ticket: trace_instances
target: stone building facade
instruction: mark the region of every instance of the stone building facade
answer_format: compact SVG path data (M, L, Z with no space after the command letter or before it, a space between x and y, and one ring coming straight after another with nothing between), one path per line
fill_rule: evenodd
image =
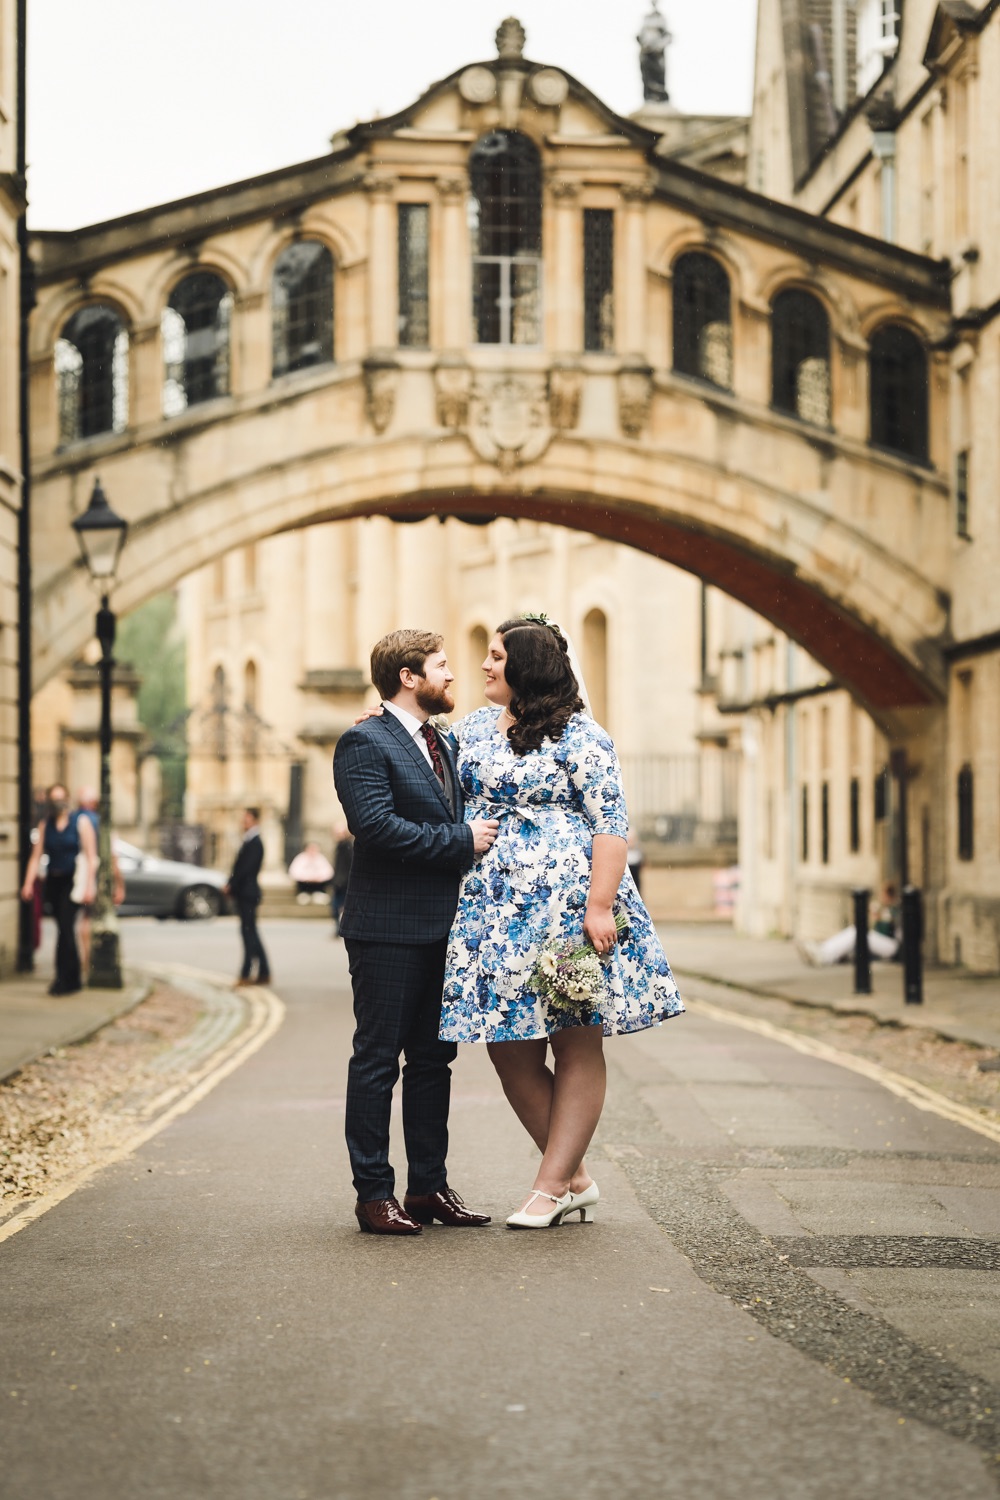
M19 816L19 600L23 586L19 574L21 553L20 530L22 483L20 372L21 289L19 227L25 208L23 102L20 96L23 38L18 35L18 7L10 2L0 7L0 976L12 970L18 953L21 820Z
M943 540L950 576L950 628L942 644L948 712L923 750L940 768L930 781L915 766L901 767L878 724L862 713L835 679L772 627L717 599L709 711L730 724L744 751L742 924L754 931L780 930L814 938L840 925L848 916L850 887L906 878L927 892L928 952L985 972L1000 969L1000 493L1000 118L994 105L1000 84L1000 5L959 0L761 0L749 159L750 186L824 219L940 259L951 285L953 322L937 349L938 369L948 388L947 450L940 462L949 479L950 534Z
M735 717L711 709L696 584L679 633L669 615L670 586L647 558L591 569L596 549L615 542L685 570L770 620L876 716L893 754L913 771L913 794L938 806L951 575L947 340L952 327L950 282L938 261L809 214L663 154L662 134L616 115L560 68L526 61L521 27L501 25L496 58L457 70L396 116L351 128L317 160L71 233L33 236L40 295L31 333L37 553L35 663L40 688L79 656L92 632L92 605L69 529L99 475L113 506L133 524L114 599L121 613L197 574L200 592L190 605L200 691L196 717L212 797L240 800L257 782L236 761L262 762L263 737L274 737L275 807L301 800L329 756L329 737L360 700L367 644L383 627L437 606L467 680L472 640L518 603L542 603L607 652L607 715L627 754L649 730L661 744L686 717L626 717L676 678L703 690L695 742L721 753ZM292 616L304 600L329 623L304 632ZM600 541L539 539L545 523ZM461 582L447 602L438 578L444 562ZM293 602L281 619L264 619L268 596ZM287 661L274 666L275 641L288 640Z

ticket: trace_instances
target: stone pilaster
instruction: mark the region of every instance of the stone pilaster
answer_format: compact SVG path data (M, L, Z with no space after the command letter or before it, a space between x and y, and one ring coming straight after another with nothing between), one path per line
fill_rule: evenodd
M393 348L398 342L397 320L398 302L395 268L396 261L395 208L395 179L370 173L363 182L369 198L368 295L368 328L370 348Z

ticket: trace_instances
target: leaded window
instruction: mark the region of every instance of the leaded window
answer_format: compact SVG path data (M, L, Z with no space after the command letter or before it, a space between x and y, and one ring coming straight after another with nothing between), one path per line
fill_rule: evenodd
M876 330L871 339L869 380L870 388L870 437L873 445L898 453L922 463L928 460L928 373L926 352L919 338L910 329L889 323Z
M968 449L963 449L955 455L955 514L956 534L963 539L970 539L969 526L969 468L970 454Z
M199 271L186 276L174 290L161 318L164 365L163 411L166 417L173 416L191 406L229 393L230 379L230 332L232 296L225 282L215 272Z
M772 305L772 403L775 408L817 426L829 426L831 417L830 372L830 327L825 308L815 296L799 289L789 289L778 294Z
M860 781L856 775L850 779L849 788L849 848L851 853L859 853L861 844Z
M401 346L427 348L430 341L429 318L429 206L425 204L400 204L398 208L398 341Z
M325 246L314 240L301 240L287 247L276 262L272 282L273 343L273 375L278 376L334 360L333 326L334 296L333 256Z
M65 325L55 346L54 356L58 397L60 441L64 445L104 433L114 433L123 431L128 421L128 335L120 316L106 305L92 305L78 311Z
M583 215L584 245L584 347L586 351L606 352L614 349L615 336L614 317L614 214L612 210L587 208Z
M704 380L724 389L732 389L732 331L730 282L725 269L714 257L700 252L689 252L679 258L673 267L673 367L676 372Z
M473 316L475 341L482 344L538 345L541 341L541 263L542 239L541 164L537 149L527 137L515 131L496 130L482 137L471 152L469 213L473 260Z

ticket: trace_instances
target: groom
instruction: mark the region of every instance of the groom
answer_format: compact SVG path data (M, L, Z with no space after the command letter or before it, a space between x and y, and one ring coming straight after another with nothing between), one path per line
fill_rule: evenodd
M346 1134L358 1201L355 1212L363 1233L416 1235L435 1220L452 1227L487 1224L489 1217L471 1212L446 1183L450 1067L458 1048L438 1040L447 938L456 911L460 874L494 843L496 820L463 821L463 800L451 743L427 721L455 707L449 688L453 680L439 634L399 629L378 642L371 653L371 677L386 710L350 728L339 740L334 757L334 783L356 845L341 923L353 987L356 1028L347 1085ZM402 1114L409 1184L402 1206L394 1196L395 1178L388 1157L391 1098L403 1053Z

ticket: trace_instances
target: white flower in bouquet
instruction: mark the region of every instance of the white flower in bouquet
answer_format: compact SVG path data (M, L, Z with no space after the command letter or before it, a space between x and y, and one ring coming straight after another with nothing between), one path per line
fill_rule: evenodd
M604 990L605 967L611 955L603 959L588 941L581 944L574 939L561 942L555 941L547 945L536 962L530 981L535 991L553 1010L576 1015L588 1010L598 1009ZM627 919L621 914L616 914L615 919L618 936L623 938L628 932Z

